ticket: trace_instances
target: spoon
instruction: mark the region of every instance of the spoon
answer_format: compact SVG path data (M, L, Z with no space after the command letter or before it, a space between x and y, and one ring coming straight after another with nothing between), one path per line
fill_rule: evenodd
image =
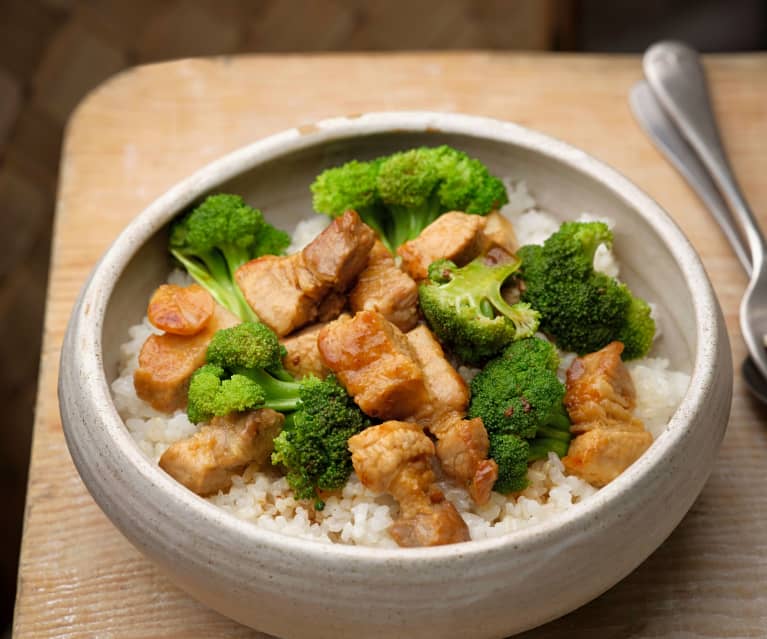
M726 199L745 236L752 263L751 277L740 306L740 329L752 360L741 367L749 386L760 399L767 401L767 353L764 340L767 333L767 265L765 261L765 239L735 179L726 157L711 108L703 70L698 53L685 45L674 42L662 42L651 47L644 56L644 70L655 97L695 152ZM735 233L734 229L726 235L732 244ZM736 248L739 257L743 262L742 251ZM753 377L756 371L762 377L758 380ZM719 215L714 213L720 223Z

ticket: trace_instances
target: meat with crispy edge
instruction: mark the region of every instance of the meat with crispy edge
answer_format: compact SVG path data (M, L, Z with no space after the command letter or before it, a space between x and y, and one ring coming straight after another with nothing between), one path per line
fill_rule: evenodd
M321 316L326 320L341 312L345 301L336 294L346 292L367 263L369 254L375 240L375 233L351 210L336 219L299 253L288 256L263 256L247 262L236 271L235 278L249 304L261 320L280 336L286 335Z
M360 273L355 286L350 293L349 298L350 307L354 312L368 310L379 312L402 331L407 331L413 328L418 320L418 289L414 280L397 266L393 257L383 243L377 240L370 254L366 268Z
M283 365L293 376L299 379L311 374L324 379L330 372L329 368L324 364L321 358L318 345L318 335L328 322L310 325L280 340L287 352L283 359ZM347 314L341 317L349 317Z
M150 335L142 346L138 359L139 366L134 373L134 387L139 398L147 402L156 410L169 413L186 406L189 379L196 369L205 364L207 348L216 331L239 324L238 318L216 303L212 315L201 331L193 335L177 335L170 333Z
M212 296L204 288L197 284L184 287L170 284L163 284L156 289L151 298L147 310L147 315L150 322L159 329L169 333L180 335L194 335L203 329L213 314L215 303Z
M652 435L644 429L643 423L631 414L636 404L636 393L630 374L621 358L624 344L615 341L596 352L575 359L567 371L567 388L564 401L572 423L571 431L577 435L571 444L567 455L562 461L568 471L599 487L606 485L637 460L653 441Z
M436 486L434 473L431 467L431 460L435 453L433 443L417 424L395 421L388 421L376 426L370 427L349 439L348 443L354 468L363 485L375 491L390 493L399 504L400 511L389 531L399 545L409 547L442 545L470 540L468 527L455 508Z
M230 487L234 476L242 473L248 465L262 466L268 461L273 450L273 439L280 433L285 417L280 413L267 408L213 418L209 424L204 424L196 434L172 444L159 459L159 465L175 479L198 495L207 496Z
M403 333L379 313L372 311L360 311L353 317L343 317L328 324L320 331L317 342L322 361L336 376L361 409L369 416L382 419L398 419L414 415L429 399L423 372L417 362L411 346Z
M422 324L405 335L424 374L429 399L414 416L415 420L426 427L437 438L436 453L445 474L465 484L476 504L487 503L497 476L497 465L494 460L488 459L489 439L481 418L465 419L469 396L469 391L464 381L445 357L441 346L428 328Z

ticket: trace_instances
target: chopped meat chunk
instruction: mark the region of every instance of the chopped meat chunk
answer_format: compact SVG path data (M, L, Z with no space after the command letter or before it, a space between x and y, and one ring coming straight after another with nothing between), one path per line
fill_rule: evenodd
M284 415L270 409L262 409L254 411L213 418L210 424L203 425L197 433L170 446L160 458L159 465L169 474L182 484L202 497L230 487L233 475L241 474L248 465L253 464L260 466L266 463L273 450L273 439L280 433L284 420Z
M349 298L350 306L353 311L369 310L378 312L403 331L408 331L416 325L418 318L418 289L414 280L396 266L393 256L380 241L377 241L370 253L369 260L366 267L359 276L356 285L351 292Z
M370 416L383 419L395 419L413 415L429 399L423 373L404 334L380 314L372 311L361 311L351 318L343 317L325 326L319 333L318 346L323 363L336 374L339 380L362 410Z
M454 212L444 214L424 229L418 237L401 245L397 251L402 258L403 269L416 281L427 278L429 265L435 260L443 258L451 260L459 266L463 266L483 252L486 240L483 232L486 222L483 216Z
M314 280L303 262L302 253L285 257L265 256L249 261L236 271L235 278L251 308L255 311L261 321L267 325L279 336L287 335L295 329L315 319L318 313L318 302L326 292L319 282Z
M567 456L562 460L568 472L579 476L595 486L602 487L617 477L637 459L652 443L652 436L648 431L635 432L601 429L594 429L580 435L573 440Z
M564 401L572 422L576 424L611 419L619 421L631 421L631 413L636 403L636 394L630 374L621 359L624 344L614 341L599 351L575 359L567 372L567 389Z
M261 320L282 337L317 318L331 319L339 314L346 303L341 293L345 292L366 264L375 236L374 232L361 221L356 213L350 211L337 218L300 253L284 257L264 256L246 263L235 272L235 279L249 304Z
M186 406L188 383L193 372L205 363L205 357L208 345L216 331L236 325L240 321L227 310L216 304L212 315L203 330L193 335L176 335L169 333L158 335L150 335L143 345L138 358L139 367L134 374L134 385L137 395L157 410L168 413Z
M425 377L429 399L414 416L415 420L426 427L437 439L436 453L445 474L466 484L473 499L479 504L487 503L497 475L497 464L487 458L489 447L488 435L480 418L468 420L464 418L469 399L469 391L464 381L444 356L444 351L427 326L421 325L406 335Z
M311 374L324 379L330 372L321 360L318 344L318 335L326 324L319 323L305 328L281 340L282 345L286 348L287 353L283 360L284 367L295 377L299 379Z
M645 430L643 424L632 415L636 400L635 389L629 372L621 359L623 344L617 341L609 344L599 351L575 359L568 370L565 402L572 424L571 431L576 435L563 462L568 472L579 476L596 486L604 486L618 476L635 461L653 443L652 435Z
M429 402L421 408L421 416L436 415L443 412L452 411L465 412L469 401L469 392L465 382L445 357L441 346L427 326L421 325L406 334L406 338L414 353L417 361L423 371L430 396Z
M482 252L489 253L495 249L499 249L511 255L517 250L518 244L515 232L512 223L507 218L497 211L495 211L485 216L486 223L483 231L485 240Z
M348 211L336 219L309 244L302 251L307 266L318 280L334 290L345 291L351 286L358 275L365 267L376 237L375 232L361 221L356 212Z
M155 327L168 333L180 335L194 335L203 329L213 314L215 302L210 294L198 284L183 287L175 285L163 284L155 291L150 300L147 311L148 319Z
M475 502L480 505L487 502L497 477L498 470L496 462L488 458L489 446L489 439L481 418L465 419L458 413L447 413L429 425L430 432L437 438L436 453L445 474L467 485L470 495Z
M431 459L434 455L434 445L417 424L389 421L369 428L349 439L349 448L352 453L352 463L362 483L373 490L381 492L388 492L399 502L400 512L389 531L400 546L432 546L470 540L468 527L454 507L435 486L435 477L431 467Z

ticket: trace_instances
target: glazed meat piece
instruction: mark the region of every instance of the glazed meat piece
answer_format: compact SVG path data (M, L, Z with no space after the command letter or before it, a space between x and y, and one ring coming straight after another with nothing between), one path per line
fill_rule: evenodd
M414 416L416 421L427 428L437 438L436 453L445 474L467 485L471 496L477 504L486 504L497 476L497 464L488 458L489 443L488 436L481 419L464 419L469 399L469 391L464 381L444 356L442 348L427 326L420 325L406 335L425 377L429 399Z
M149 336L142 347L138 359L139 367L134 374L134 385L137 395L159 411L167 413L186 407L188 383L193 372L205 363L205 357L208 345L216 331L236 325L240 322L233 314L216 304L212 316L201 331L193 335L176 335L169 333Z
M340 313L346 301L340 294L345 292L366 264L375 236L374 232L361 221L356 213L350 211L335 220L300 253L284 257L264 256L246 263L235 272L235 279L249 304L261 320L281 337L319 317L328 320Z
M148 319L155 327L168 333L180 335L193 335L201 331L206 325L213 313L215 303L212 296L198 284L183 287L175 285L163 284L155 291L150 300L147 311Z
M629 372L621 359L623 344L619 342L612 342L599 351L575 359L568 370L565 399L565 404L572 422L571 431L577 436L571 443L567 456L562 460L568 472L579 476L595 486L601 487L613 480L634 462L652 443L653 437L632 414L636 401L635 389Z
M488 253L495 249L499 249L509 254L514 254L518 246L516 235L512 223L505 216L495 211L485 216L486 223L483 231L484 235L484 246L481 253Z
M408 331L416 325L418 318L418 290L415 281L396 266L393 256L380 241L376 242L370 253L367 265L358 278L356 286L352 290L349 297L350 306L353 312L368 310L379 312L402 331Z
M375 232L361 221L356 212L348 211L336 219L310 243L302 251L307 266L318 280L328 287L338 291L346 291L365 267L376 237Z
M390 421L366 429L348 440L353 466L363 485L379 492L389 492L401 506L399 514L389 531L400 546L433 546L470 540L468 527L454 507L435 486L435 477L431 467L431 460L434 455L434 445L418 425L406 422Z
M372 311L361 311L353 317L342 317L324 327L319 333L318 346L323 363L332 371L363 411L372 417L383 419L399 419L415 414L428 399L423 372L418 364L408 341L400 330L380 314Z
M621 342L614 341L599 351L575 359L567 372L567 388L564 400L571 421L575 424L609 420L629 421L633 418L631 414L636 404L636 392L631 377L621 358L624 346Z
M182 484L200 496L206 496L231 487L232 476L241 474L249 464L260 466L267 462L273 450L273 440L281 430L285 418L282 414L270 409L261 409L254 411L213 418L210 423L202 426L199 431L190 437L176 442L167 449L160 459L159 464L164 470Z
M648 431L634 432L597 428L579 435L572 441L567 455L562 461L568 471L584 479L596 487L604 486L617 477L644 453L654 440Z
M459 266L464 265L482 253L485 247L486 239L483 232L486 222L483 216L454 212L444 214L423 230L418 237L403 244L396 251L401 256L403 269L416 281L427 278L429 265L435 260L443 258L451 260Z
M267 325L279 336L287 335L295 329L317 318L319 303L327 292L327 288L315 279L304 263L302 253L284 257L264 256L247 262L235 272L235 280L240 287L248 303L256 313L261 321Z
M305 328L281 340L282 345L286 348L287 353L283 360L284 367L295 377L299 379L311 374L324 379L331 371L322 362L317 342L319 333L326 324L318 323Z

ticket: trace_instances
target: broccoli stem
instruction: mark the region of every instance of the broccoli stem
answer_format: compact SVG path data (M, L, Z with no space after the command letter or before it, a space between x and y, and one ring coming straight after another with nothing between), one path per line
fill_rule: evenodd
M534 461L547 458L549 452L555 452L560 458L566 456L569 448L569 441L563 441L559 439L545 438L536 438L529 441L530 452L529 453L529 461Z
M300 383L293 381L286 381L279 379L262 369L243 369L234 369L232 373L244 375L256 383L263 389L266 399L263 406L278 411L292 411L296 410L299 404L299 393Z

